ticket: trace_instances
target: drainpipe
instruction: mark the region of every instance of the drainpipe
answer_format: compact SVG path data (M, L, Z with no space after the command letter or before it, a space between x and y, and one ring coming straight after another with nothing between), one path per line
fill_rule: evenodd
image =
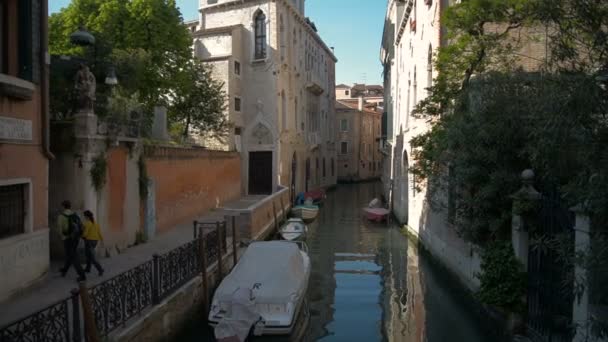
M40 92L41 124L41 146L42 152L47 159L52 160L56 158L50 150L50 138L49 129L50 125L49 108L49 71L50 57L48 54L48 0L42 0L40 10L40 61L41 66L40 81Z

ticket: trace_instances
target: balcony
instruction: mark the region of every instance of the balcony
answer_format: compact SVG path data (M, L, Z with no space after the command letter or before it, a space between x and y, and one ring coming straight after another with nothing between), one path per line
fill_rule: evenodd
M313 71L309 71L307 74L307 81L306 86L307 90L316 95L319 96L325 91L324 86L323 88L324 83L318 75Z

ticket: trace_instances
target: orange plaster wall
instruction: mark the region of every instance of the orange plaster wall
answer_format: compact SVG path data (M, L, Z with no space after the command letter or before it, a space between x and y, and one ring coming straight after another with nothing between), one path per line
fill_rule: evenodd
M14 100L0 96L0 116L28 120L32 121L32 141L14 141L0 140L0 180L27 178L31 179L33 202L33 230L48 228L48 161L41 152L41 129L39 92L37 87L31 101ZM50 205L59 207L59 203Z
M148 176L155 183L156 203L156 222L157 232L162 233L167 231L176 225L187 222L208 210L221 206L226 202L238 199L241 194L241 179L240 158L238 153L161 147L150 153L146 154L146 164Z

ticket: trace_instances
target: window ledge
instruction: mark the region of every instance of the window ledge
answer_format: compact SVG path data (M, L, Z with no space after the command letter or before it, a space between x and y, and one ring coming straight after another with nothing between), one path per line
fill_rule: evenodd
M266 58L261 58L257 59L253 59L251 63L254 64L262 64L266 63L268 59Z
M35 85L31 82L8 75L4 74L0 74L0 95L5 95L9 97L21 100L31 100L35 89Z

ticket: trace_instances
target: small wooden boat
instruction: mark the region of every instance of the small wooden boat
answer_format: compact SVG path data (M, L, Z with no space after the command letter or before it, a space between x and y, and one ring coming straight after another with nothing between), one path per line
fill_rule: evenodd
M291 214L297 218L301 218L305 223L309 223L314 221L318 217L319 207L311 204L306 204L304 205L300 205L296 206L291 209Z
M289 241L294 241L301 240L305 239L307 231L308 230L302 219L298 218L290 218L284 226L280 228L279 232L282 238Z
M363 210L367 219L374 222L382 222L386 220L387 220L389 214L390 214L389 210L388 210L384 208L371 208L367 207L369 208L363 208Z
M311 199L314 205L317 205L322 206L323 203L326 197L326 194L324 190L320 189L319 190L315 190L307 192L304 194L304 198L307 199Z

